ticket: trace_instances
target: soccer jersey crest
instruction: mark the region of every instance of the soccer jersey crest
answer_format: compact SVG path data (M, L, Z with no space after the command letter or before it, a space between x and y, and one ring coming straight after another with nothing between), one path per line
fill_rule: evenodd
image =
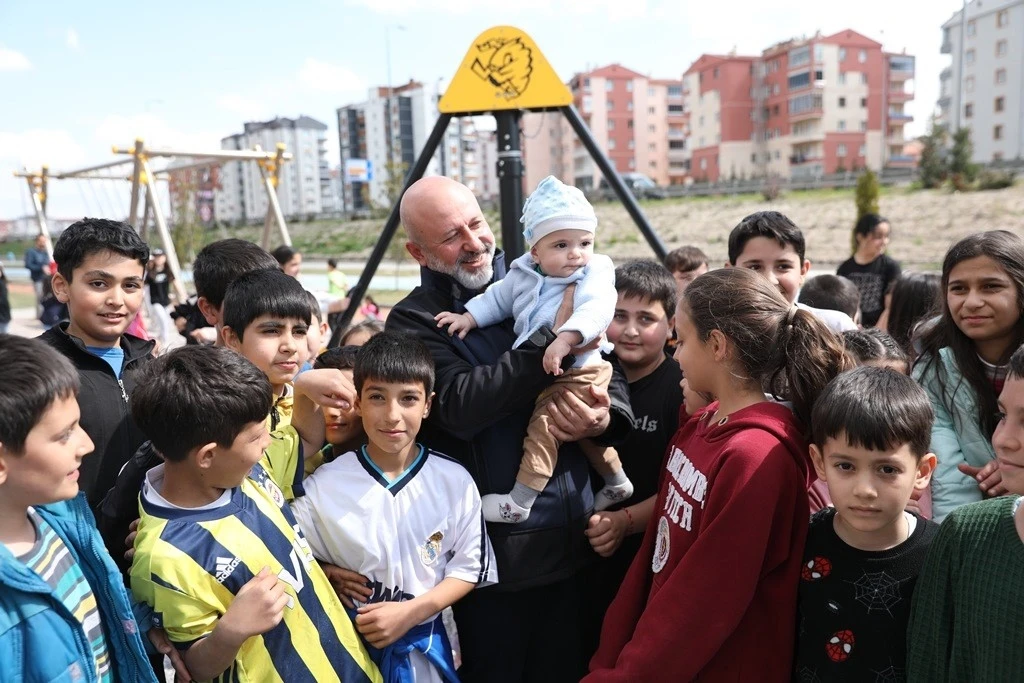
M652 559L652 571L656 573L660 572L664 567L668 560L670 549L670 531L668 521L664 516L659 519L656 539L656 543Z
M440 531L435 531L429 538L424 545L419 548L420 559L425 565L430 566L434 564L440 556L441 552L441 542L445 535Z

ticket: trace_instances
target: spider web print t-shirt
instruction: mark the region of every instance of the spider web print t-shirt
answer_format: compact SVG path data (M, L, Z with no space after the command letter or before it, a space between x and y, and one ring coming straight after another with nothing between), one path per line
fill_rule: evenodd
M909 538L893 548L882 551L864 551L851 547L839 538L834 529L835 508L825 508L811 518L800 579L797 654L794 680L809 683L820 681L853 681L869 683L900 683L906 680L907 629L913 591L924 563L927 551L939 528L937 524L918 517Z

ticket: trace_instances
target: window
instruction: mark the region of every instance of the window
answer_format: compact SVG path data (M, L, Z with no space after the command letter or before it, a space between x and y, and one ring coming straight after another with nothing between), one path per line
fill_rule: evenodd
M789 52L789 66L792 68L809 63L811 56L810 47L808 46L798 48L794 49Z
M592 101L591 96L585 95L582 101L582 105L583 113L587 114L591 113L592 105Z
M615 122L613 119L609 119L611 120L608 120L608 130L614 130L615 128Z
M780 105L776 104L775 104L772 109L772 113L775 117L776 116L780 115Z
M634 128L634 120L630 118L627 122L627 128L631 130Z
M683 90L681 85L671 85L667 87L667 97L681 97L683 94ZM653 91L648 93L653 96Z
M975 51L972 47L972 49L968 49L965 53L965 62L968 66L974 64L975 60Z
M995 76L995 80L996 84L1005 84L1007 79L1006 76L1006 69L1001 68L996 71Z
M841 143L841 144L837 145L837 156L842 157L846 157L847 151L846 145Z
M706 170L707 166L707 159L703 157L700 161L700 166L701 170Z
M868 122L866 121L861 121L860 124L860 131L862 132L866 132L868 127Z
M859 148L859 154L857 154L861 157L865 157L866 155L866 149L867 149L865 144L861 144Z
M997 140L1001 140L1003 137L1003 125L996 125L993 129L993 139Z
M614 150L616 147L616 143L615 139L609 139L607 143L607 149L610 150Z
M824 60L823 51L823 46L820 44L814 44L814 58L815 62L821 62Z
M847 75L845 72L841 72L838 77L838 81L839 85L846 85L847 79Z
M628 167L631 169L635 169L636 164L635 159L631 158L628 163Z
M657 167L657 162L653 160L651 161L649 161L649 168L656 169Z
M649 106L648 109L648 114L651 115L655 115L656 113L656 108L653 106Z
M861 108L866 108L867 106L867 98L863 96L860 100L860 104Z
M606 100L606 108L609 112L610 111L614 108L614 103L611 99L607 99L609 100Z
M656 144L654 143L649 143L648 146L648 150L651 151L656 151Z
M811 81L811 75L809 71L793 74L788 77L788 87L791 91L809 86Z
M865 72L861 72L861 81L863 85L868 85L868 74Z
M964 118L972 118L973 114L973 104L969 103L965 105L964 112Z
M845 61L847 53L846 52L846 48L840 47L838 51L838 60L841 62Z
M721 143L721 136L720 134L716 134L716 143Z
M627 81L626 84L626 91L629 92L633 92L633 81Z
M720 112L716 112L715 115L715 121L718 122L720 121Z
M858 61L861 63L865 63L867 60L867 51L863 49L861 49L858 53Z
M772 87L772 94L774 95L778 95L780 91L780 86L778 83L774 83Z
M1008 52L1008 43L1006 39L1001 40L997 41L996 46L996 57L1005 57Z
M837 130L841 131L845 131L846 129L846 121L844 120L839 120L837 124Z
M590 87L590 80L589 78L585 78L584 81L584 87L585 89L589 89Z
M968 37L972 37L976 35L976 25L974 20L970 20L967 24L966 33Z
M756 153L755 154L751 154L751 163L756 163L757 160Z
M653 124L652 124L648 126L648 128L649 132L654 133L656 132L656 126Z
M997 27L1003 28L1009 24L1009 10L1000 10L997 15Z
M677 115L681 116L684 112L683 109L683 105L679 104L669 104L667 108L668 114L669 116L673 116Z
M610 92L612 91L614 87L614 83L610 80L606 80L605 83L605 88L606 92Z
M841 108L845 108L846 104L846 98L844 97L839 97L838 100L838 106Z
M975 80L973 76L970 76L965 79L964 87L966 92L970 93L974 91Z
M996 97L994 104L994 112L1003 112L1005 107L1005 97Z
M628 142L628 148L630 149L634 149L635 147L635 141L632 139L631 138Z
M627 111L633 111L633 101L631 100L630 99L627 103Z
M714 67L713 72L713 78L718 80L719 76L719 67Z
M698 123L699 126L703 126L704 124L704 117L702 114L699 118Z
M705 139L702 135L699 139L699 147L703 148L705 145Z

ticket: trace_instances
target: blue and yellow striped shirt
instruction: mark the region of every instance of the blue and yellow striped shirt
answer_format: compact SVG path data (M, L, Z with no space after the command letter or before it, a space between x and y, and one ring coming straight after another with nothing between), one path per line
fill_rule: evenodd
M311 553L287 504L302 476L301 443L292 427L277 432L269 450L239 487L230 490L228 500L218 506L192 510L157 505L144 491L141 501L141 517L130 581L135 597L153 607L156 619L181 650L210 634L240 589L266 566L288 584L289 603L281 623L264 634L249 638L239 651L232 666L214 680L226 682L276 682L381 681L380 675L361 643L334 590ZM161 472L151 472L150 480Z

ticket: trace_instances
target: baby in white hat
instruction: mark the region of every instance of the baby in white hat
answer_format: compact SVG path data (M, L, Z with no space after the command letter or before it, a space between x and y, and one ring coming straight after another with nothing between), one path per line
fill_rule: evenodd
M560 444L550 432L546 407L557 390L566 389L588 401L592 384L607 388L613 371L598 349L574 352L575 362L563 372L562 362L576 347L585 346L602 336L612 319L618 296L614 284L614 266L609 257L592 252L597 221L594 210L581 191L548 175L526 202L521 220L530 252L514 260L506 276L466 304L467 313L442 312L435 317L439 327L448 325L449 333L463 336L472 328L492 325L512 316L517 336L513 348L518 347L542 326L552 326L567 287L574 284L573 311L546 350L542 364L547 372L556 376L556 381L538 396L524 444L524 454L513 490L506 494L489 494L482 497L484 518L492 522L519 523L528 518L532 505L553 474ZM631 496L634 488L624 473L616 451L585 440L579 444L595 469L601 474L606 484L595 496L595 510L599 511Z

